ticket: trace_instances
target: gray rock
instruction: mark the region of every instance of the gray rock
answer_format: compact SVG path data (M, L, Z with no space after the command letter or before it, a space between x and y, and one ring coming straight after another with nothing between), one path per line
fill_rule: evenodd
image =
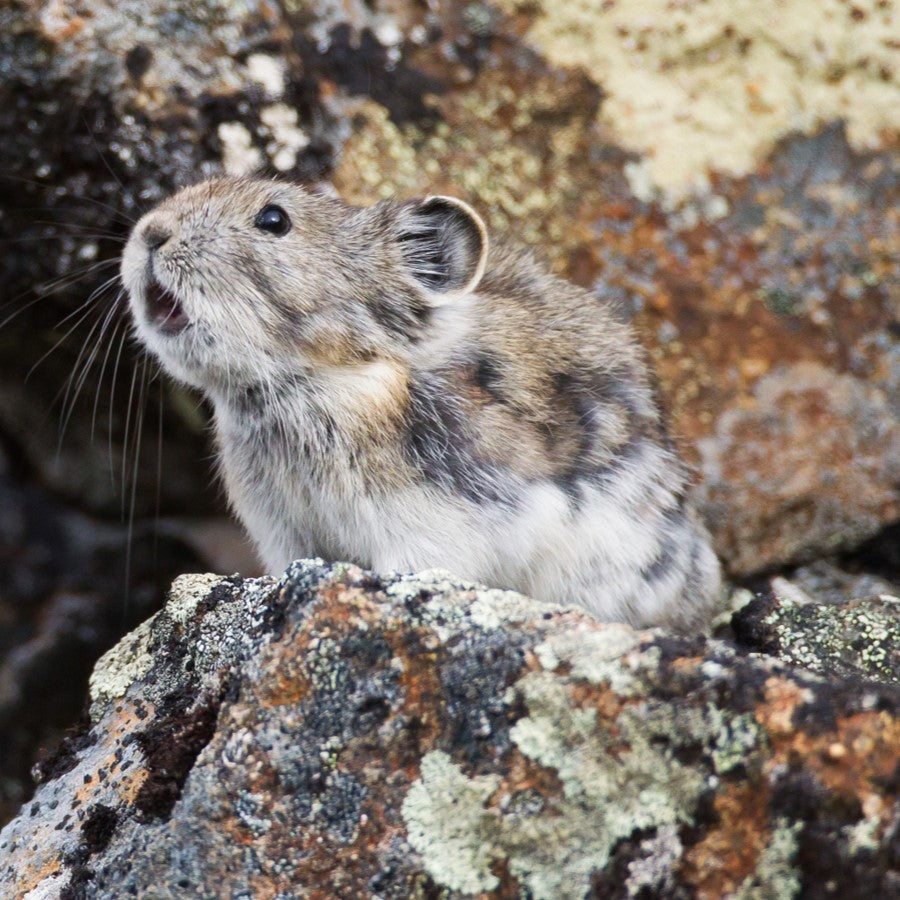
M844 677L855 675L886 682L900 683L900 597L886 593L830 605L815 602L782 579L774 579L771 592L756 597L735 615L732 625L739 642L748 649L764 652L823 675Z
M281 581L186 575L174 584L166 607L102 658L91 679L91 721L15 820L0 833L0 892L5 896L125 897L309 896L531 896L537 898L671 896L789 897L830 892L892 897L900 888L892 853L900 828L894 773L900 741L900 688L872 682L830 680L762 656L743 656L722 642L597 624L574 610L540 604L516 594L464 584L441 572L381 578L355 568L296 562Z

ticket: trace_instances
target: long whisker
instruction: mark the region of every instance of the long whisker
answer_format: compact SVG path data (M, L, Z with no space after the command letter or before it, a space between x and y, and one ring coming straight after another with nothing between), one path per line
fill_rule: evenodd
M127 495L126 489L127 485L128 453L130 442L131 423L133 412L133 404L137 378L138 368L136 365L132 371L131 381L126 408L126 416L123 442L120 492L121 502L121 517L125 519L125 506Z
M117 339L119 329L127 326L124 319L119 319L115 323L111 334L106 342L106 348L102 362L98 379L92 411L90 433L90 440L93 441L95 431L101 391L103 380L111 354L112 349ZM122 298L123 294L121 291L114 304L117 307Z
M136 503L136 495L141 451L144 416L144 405L147 377L147 359L145 355L141 361L141 376L138 400L138 405L134 443L134 450L126 541L125 572L125 586L123 609L123 621L127 619L127 613L130 595L131 564L133 544Z
M66 193L62 195L68 199L78 202L90 203L124 219L130 225L136 224L137 220L130 216L114 205L88 197ZM3 174L0 178L46 189L48 185L44 182L13 175ZM29 209L53 211L57 207L47 206L32 207Z
M127 193L125 186L120 179L109 163L106 156L97 142L92 127L82 111L81 117L83 123L87 130L90 139L97 154L104 166L113 178L122 191L123 195Z
M109 314L100 310L99 314L85 336L69 375L64 384L53 399L51 405L55 405L63 397L62 407L64 413L68 406L68 402L73 386L77 381L81 371L81 363L93 336Z
M65 317L60 324L61 325L79 313L81 313L75 322L34 364L29 370L25 377L24 381L27 382L38 367L70 337L82 324L92 311L91 305L94 299L93 294L88 300L83 303L79 308Z
M114 229L104 229L97 225L86 226L80 223L65 220L43 219L32 219L30 225L41 225L54 230L53 234L38 235L23 239L37 239L42 236L46 238L58 238L79 236L85 234L98 235L107 238L126 240L127 239L123 234L121 228ZM19 207L17 212L28 212L29 210ZM59 229L67 230L60 234L55 233ZM29 211L40 211L39 207Z
M60 428L58 453L60 452L63 438L79 397L89 374L104 344L104 337L118 309L117 305L114 301L110 306L103 319L102 324L91 349L73 385L72 377L69 383L63 403L63 417ZM96 324L86 338L75 364L77 368L85 348L92 339L93 332Z
M157 449L155 494L154 503L153 561L155 570L157 559L162 489L164 406L164 391L161 381L158 394ZM157 378L159 373L157 369L150 380L151 385Z
M109 259L92 263L42 285L36 297L12 312L0 322L0 328L4 327L20 315L49 296L74 284L86 276L90 272L119 263L119 259ZM0 309L4 309L16 303L31 292L33 288L29 289L8 300Z
M125 343L129 333L128 326L123 329L114 364L114 368L110 396L108 423L108 455L110 467L111 486L115 487L115 477L112 441L116 390L118 382L119 367Z
M0 239L0 245L9 246L23 244L38 244L44 242L81 239L99 241L107 241L124 244L129 240L126 235L96 231L82 231L69 234L60 235L52 234L34 235L17 238L10 238Z

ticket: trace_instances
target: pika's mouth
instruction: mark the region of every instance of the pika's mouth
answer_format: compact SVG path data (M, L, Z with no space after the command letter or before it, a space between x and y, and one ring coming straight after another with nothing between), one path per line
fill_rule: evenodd
M151 323L161 332L168 335L174 335L180 333L191 323L179 299L171 292L159 283L155 278L151 277L145 291L145 300L147 315Z

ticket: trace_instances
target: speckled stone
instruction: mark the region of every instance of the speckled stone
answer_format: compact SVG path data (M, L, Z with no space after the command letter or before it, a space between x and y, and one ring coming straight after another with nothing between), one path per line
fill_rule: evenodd
M851 600L838 605L825 605L779 594L777 590L758 596L738 612L733 619L733 628L740 643L747 648L772 654L784 660L828 676L860 675L879 681L900 683L900 597L885 594Z
M281 581L186 575L174 584L166 607L103 658L93 673L90 729L71 742L32 800L0 834L0 893L7 897L219 897L225 884L233 896L514 897L556 898L668 896L674 897L893 896L900 888L893 856L900 825L895 772L900 740L900 688L817 675L764 656L744 656L722 642L596 623L574 610L541 604L518 595L458 582L445 571L380 577L353 567L306 561L293 564Z

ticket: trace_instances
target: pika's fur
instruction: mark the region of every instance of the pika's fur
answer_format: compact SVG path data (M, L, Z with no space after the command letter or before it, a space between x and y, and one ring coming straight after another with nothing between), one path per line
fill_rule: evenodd
M139 337L173 376L203 391L212 400L222 472L229 496L270 570L279 571L296 557L320 556L386 571L443 567L469 579L523 592L540 599L581 604L601 619L690 628L704 625L720 589L718 565L705 532L685 499L686 473L667 440L643 358L630 329L594 296L544 271L525 252L489 243L482 220L465 203L445 196L358 208L287 182L222 178L185 189L142 218L128 242L121 267Z

